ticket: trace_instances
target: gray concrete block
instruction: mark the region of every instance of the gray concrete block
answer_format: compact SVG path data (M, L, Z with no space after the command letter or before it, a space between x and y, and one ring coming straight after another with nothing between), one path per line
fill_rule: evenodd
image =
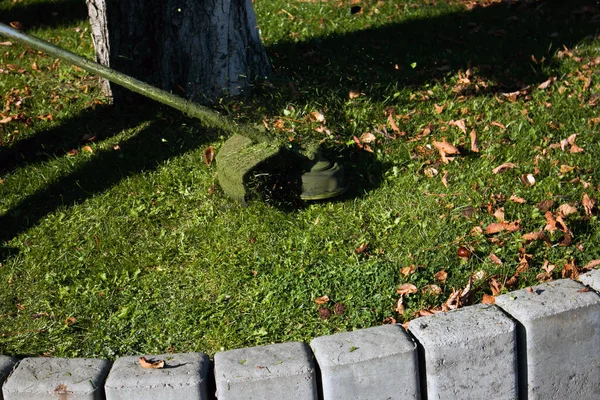
M507 399L514 400L517 396L517 350L516 324L499 309L492 305L480 304L444 313L419 318L410 322L409 329L420 344L419 349L422 353L421 358L424 362L427 399Z
M579 277L579 281L584 284L599 292L600 292L600 270L596 269L595 269L582 274Z
M29 400L33 399L40 400L48 399L91 400L97 400L104 399L103 383L109 371L111 363L105 360L77 358L73 359L37 357L39 358L25 358L20 362L7 379L3 387L4 400Z
M377 327L315 338L310 343L321 372L321 379L323 400L338 400L361 399L369 400L388 399L419 399L419 381L416 344L400 325L385 325Z
M575 281L565 279L539 285L527 290L520 290L496 297L496 303L520 323L518 329L519 353L520 397L530 399L558 399L562 400L575 399L579 400L598 399L600 395L600 296Z
M290 342L286 343L265 346L232 350L216 354L214 359L217 396L219 400L244 399L269 400L300 399L304 400L317 399L317 390L316 375L313 357L309 347L304 343Z
M12 371L14 367L17 362L17 360L11 357L0 355L0 400L3 400L2 389L1 391L2 386L10 372Z
M142 368L139 362L140 356L133 356L121 357L115 361L105 384L106 400L114 400L161 399L161 400L202 399L208 399L207 386L207 379L210 361L207 355L203 353L183 353L179 354L166 354L146 356L147 360L165 360L165 368L157 369Z

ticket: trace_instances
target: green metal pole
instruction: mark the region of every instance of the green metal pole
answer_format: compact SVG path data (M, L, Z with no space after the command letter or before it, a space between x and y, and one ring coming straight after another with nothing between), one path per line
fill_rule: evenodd
M247 127L241 127L233 121L206 107L202 106L160 89L134 78L106 67L100 64L80 56L37 38L19 31L0 22L0 34L22 44L79 67L85 70L142 95L174 108L188 115L199 119L208 126L218 128L233 133L249 133L255 139L258 132L248 132L254 130Z

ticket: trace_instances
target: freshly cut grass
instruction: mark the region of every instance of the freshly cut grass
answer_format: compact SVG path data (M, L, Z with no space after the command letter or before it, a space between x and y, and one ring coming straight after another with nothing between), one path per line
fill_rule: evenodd
M264 193L244 208L226 198L218 188L215 165L205 166L202 151L211 144L217 151L227 137L171 111L152 106L111 109L99 93L95 77L19 45L0 44L0 93L3 97L0 134L0 354L104 357L170 351L203 351L212 354L223 349L310 338L394 321L405 322L421 314L481 301L482 297L573 274L598 257L599 226L595 207L586 211L583 199L598 200L597 158L600 41L597 35L599 10L582 1L507 6L495 1L414 1L364 2L354 15L348 2L255 1L259 24L274 70L272 85L257 87L253 98L224 100L218 108L247 123L267 124L272 135L302 144L321 140L328 154L345 164L352 183L350 191L339 200L311 203L281 202ZM78 0L26 1L0 4L0 21L20 21L27 31L84 56L94 56L84 7ZM461 153L445 164L433 141L451 143ZM556 218L563 203L576 208L553 231L547 213ZM486 228L503 220L520 229L485 235ZM460 304L448 301L454 292L466 289L471 280L470 293ZM522 235L543 230L548 240L527 241ZM400 305L399 285L414 284L418 293L404 294ZM505 162L516 166L498 174L493 170ZM467 260L457 257L460 247L472 254ZM479 152L472 150L471 135L476 135ZM314 121L314 111L323 114L325 122ZM321 305L314 301L326 295L330 299Z

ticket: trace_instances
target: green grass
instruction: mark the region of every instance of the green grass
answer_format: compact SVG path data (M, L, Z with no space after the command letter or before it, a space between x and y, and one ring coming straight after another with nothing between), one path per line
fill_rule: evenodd
M587 216L581 203L584 192L598 200L598 131L599 63L598 10L581 8L587 1L543 2L527 7L479 1L480 7L466 8L467 1L362 1L362 13L352 14L346 1L255 1L258 21L273 67L272 87L258 87L253 98L226 100L218 107L249 123L267 123L275 136L303 143L321 139L330 154L341 159L353 181L349 193L335 201L290 205L254 200L244 209L217 190L216 166L203 164L202 151L211 144L217 151L227 137L165 108L115 110L105 105L93 76L18 45L0 46L2 117L15 116L0 129L0 354L104 357L170 351L204 351L210 354L225 349L296 340L378 325L391 318L406 323L420 310L440 308L454 291L465 288L473 272L472 303L491 293L491 277L505 285L515 274L523 248L530 257L528 270L520 273L514 289L535 284L545 260L556 266L552 278L561 278L564 264L572 261L579 267L600 256L598 215ZM82 1L27 1L0 4L0 21L20 20L29 32L87 57L94 55ZM579 211L565 218L574 240L562 247L563 232L548 233L550 242L525 243L521 235L545 228L546 219L535 203L553 199L552 211L567 202ZM503 206L506 221L520 220L520 231L487 235L472 230L497 221L490 213ZM444 139L460 148L462 155L445 165L431 143ZM396 312L398 286L412 282L420 291L404 297L405 313ZM575 133L583 154L549 147ZM359 148L352 139L366 132L374 133L373 154ZM309 113L323 112L330 134L316 132ZM391 111L403 135L386 138L384 132L395 134L387 118ZM456 250L463 245L474 252L469 261L460 261ZM480 153L470 152L469 131L477 132ZM491 170L507 161L518 167L496 175ZM535 175L536 186L524 186L519 177L530 173ZM448 122L464 119L468 134ZM438 284L442 294L423 291L428 284ZM433 276L443 269L449 274L444 284ZM325 294L331 300L320 307L314 300ZM523 205L508 200L511 194L528 200ZM537 88L550 77L557 77L546 90ZM489 259L492 252L504 262L500 267ZM524 90L515 100L504 94ZM363 94L350 100L349 90ZM427 177L433 167L440 174ZM448 187L441 182L446 170ZM563 54L565 45L574 57Z

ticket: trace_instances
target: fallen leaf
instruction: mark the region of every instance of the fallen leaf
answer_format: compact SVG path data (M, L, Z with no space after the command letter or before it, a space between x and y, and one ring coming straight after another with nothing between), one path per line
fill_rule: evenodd
M517 166L516 164L510 163L504 163L499 166L493 169L492 173L497 174L503 172L509 169L516 168Z
M436 141L432 142L433 146L437 148L440 153L443 153L447 155L455 155L460 154L459 150L454 146L447 142L447 141L444 140L440 142Z
M574 263L574 259L570 261L565 263L564 267L561 273L562 278L578 279L579 273Z
M3 46L12 46L12 42L8 41L3 41L5 42L0 42L0 45Z
M470 132L471 146L471 151L474 152L478 153L479 152L477 136L475 129L474 129Z
M552 77L542 83L538 86L538 89L543 89L541 90L548 88L552 82L554 82L556 79L556 77Z
M402 296L414 293L417 293L418 289L415 285L409 283L405 283L405 284L400 285L398 289L397 288L397 293Z
M328 303L330 300L327 294L322 296L318 297L314 300L316 304L320 305Z
M397 313L402 314L405 312L405 308L403 304L403 297L401 296L396 303L395 310Z
M482 298L482 304L495 304L495 297L492 296L487 294L484 294Z
M88 145L87 145L82 148L82 149L87 152L91 154L93 154L93 152L92 148Z
M485 229L485 233L489 235L505 231L508 232L514 232L520 229L520 220L510 222L504 222L490 223Z
M584 149L574 144L570 146L570 153L580 153L584 152Z
M574 170L575 168L575 167L564 164L563 163L560 167L560 170L559 170L561 174L566 174Z
M554 201L552 200L546 200L536 203L536 207L542 212L546 212L551 209L554 205Z
M583 194L582 202L585 212L587 216L591 216L592 215L592 211L594 207L595 203L586 193Z
M436 114L438 114L438 115L442 113L445 107L445 105L440 106L436 104L434 104L434 109Z
M443 173L441 180L442 184L447 188L448 188L448 184L447 180L448 172L447 170L444 170Z
M360 92L351 90L349 92L349 98L352 99L358 98L361 94Z
M397 125L394 119L394 116L391 112L388 117L388 122L393 131L397 133L400 133L401 131Z
M502 266L503 264L503 263L500 258L493 253L490 253L489 257L492 263L497 264L495 265Z
M596 259L591 261L582 268L582 269L587 270L591 270L600 265L600 259Z
M323 114L321 112L317 111L314 111L309 114L311 121L325 123L325 118Z
M577 290L577 292L582 293L589 292L590 289L588 287L584 287L584 288Z
M214 160L215 156L215 152L213 146L209 146L204 150L203 155L203 157L204 161L207 166L210 166Z
M371 143L375 141L376 139L375 135L373 133L369 132L366 132L362 134L359 139L362 143Z
M447 124L455 126L458 128L465 134L467 133L466 126L464 119L460 119L462 120L452 120Z
M543 230L538 231L525 234L522 237L523 240L528 243L534 241L540 240L549 242L549 239Z
M403 267L401 270L402 275L406 277L407 276L415 272L416 270L416 266L414 265L409 265L411 266Z
M526 203L526 200L520 197L514 196L516 195L511 195L511 198L510 196L509 200L519 204L523 204Z
M120 146L118 145L114 145L113 148L113 150L120 150Z
M578 213L577 209L569 204L565 203L565 204L560 205L557 210L557 211L563 218L568 216L569 215Z
M507 280L505 284L505 286L509 288L513 288L517 286L518 282L517 276L513 276Z
M500 294L502 290L503 287L501 283L494 278L491 278L490 281L490 288L492 292L493 295L496 296Z
M6 117L5 117L1 119L0 120L0 124L5 124L11 122L13 120L13 116L8 116Z
M533 186L535 185L536 181L534 176L532 175L534 174L525 174L521 175L521 180L524 185Z
M432 167L429 167L424 170L425 177L426 176L430 178L437 176L439 173L440 172L436 169Z
M502 129L506 129L506 126L504 124L494 121L493 120L490 124L494 126L498 127Z
M71 316L65 319L65 325L70 326L74 325L76 322L76 318L72 316Z
M68 157L69 156L74 156L78 154L80 152L76 149L72 149L67 152Z
M530 293L533 294L535 293L531 287L527 287L525 290Z
M359 246L359 247L355 249L355 253L357 254L361 254L367 249L368 245L368 243L364 243Z
M439 282L442 284L445 284L448 274L445 270L441 270L436 273L435 272L434 278Z
M395 325L397 322L395 318L391 317L386 317L382 322L383 325Z
M442 289L438 286L434 284L428 284L421 289L421 292L424 294L438 295L442 293Z
M12 21L9 23L11 27L17 30L22 30L24 27L22 23L18 21Z
M160 369L164 368L165 364L165 360L150 360L143 356L144 357L140 357L139 362L142 368L151 369Z
M494 211L493 216L500 222L505 222L505 218L504 207L501 207Z

